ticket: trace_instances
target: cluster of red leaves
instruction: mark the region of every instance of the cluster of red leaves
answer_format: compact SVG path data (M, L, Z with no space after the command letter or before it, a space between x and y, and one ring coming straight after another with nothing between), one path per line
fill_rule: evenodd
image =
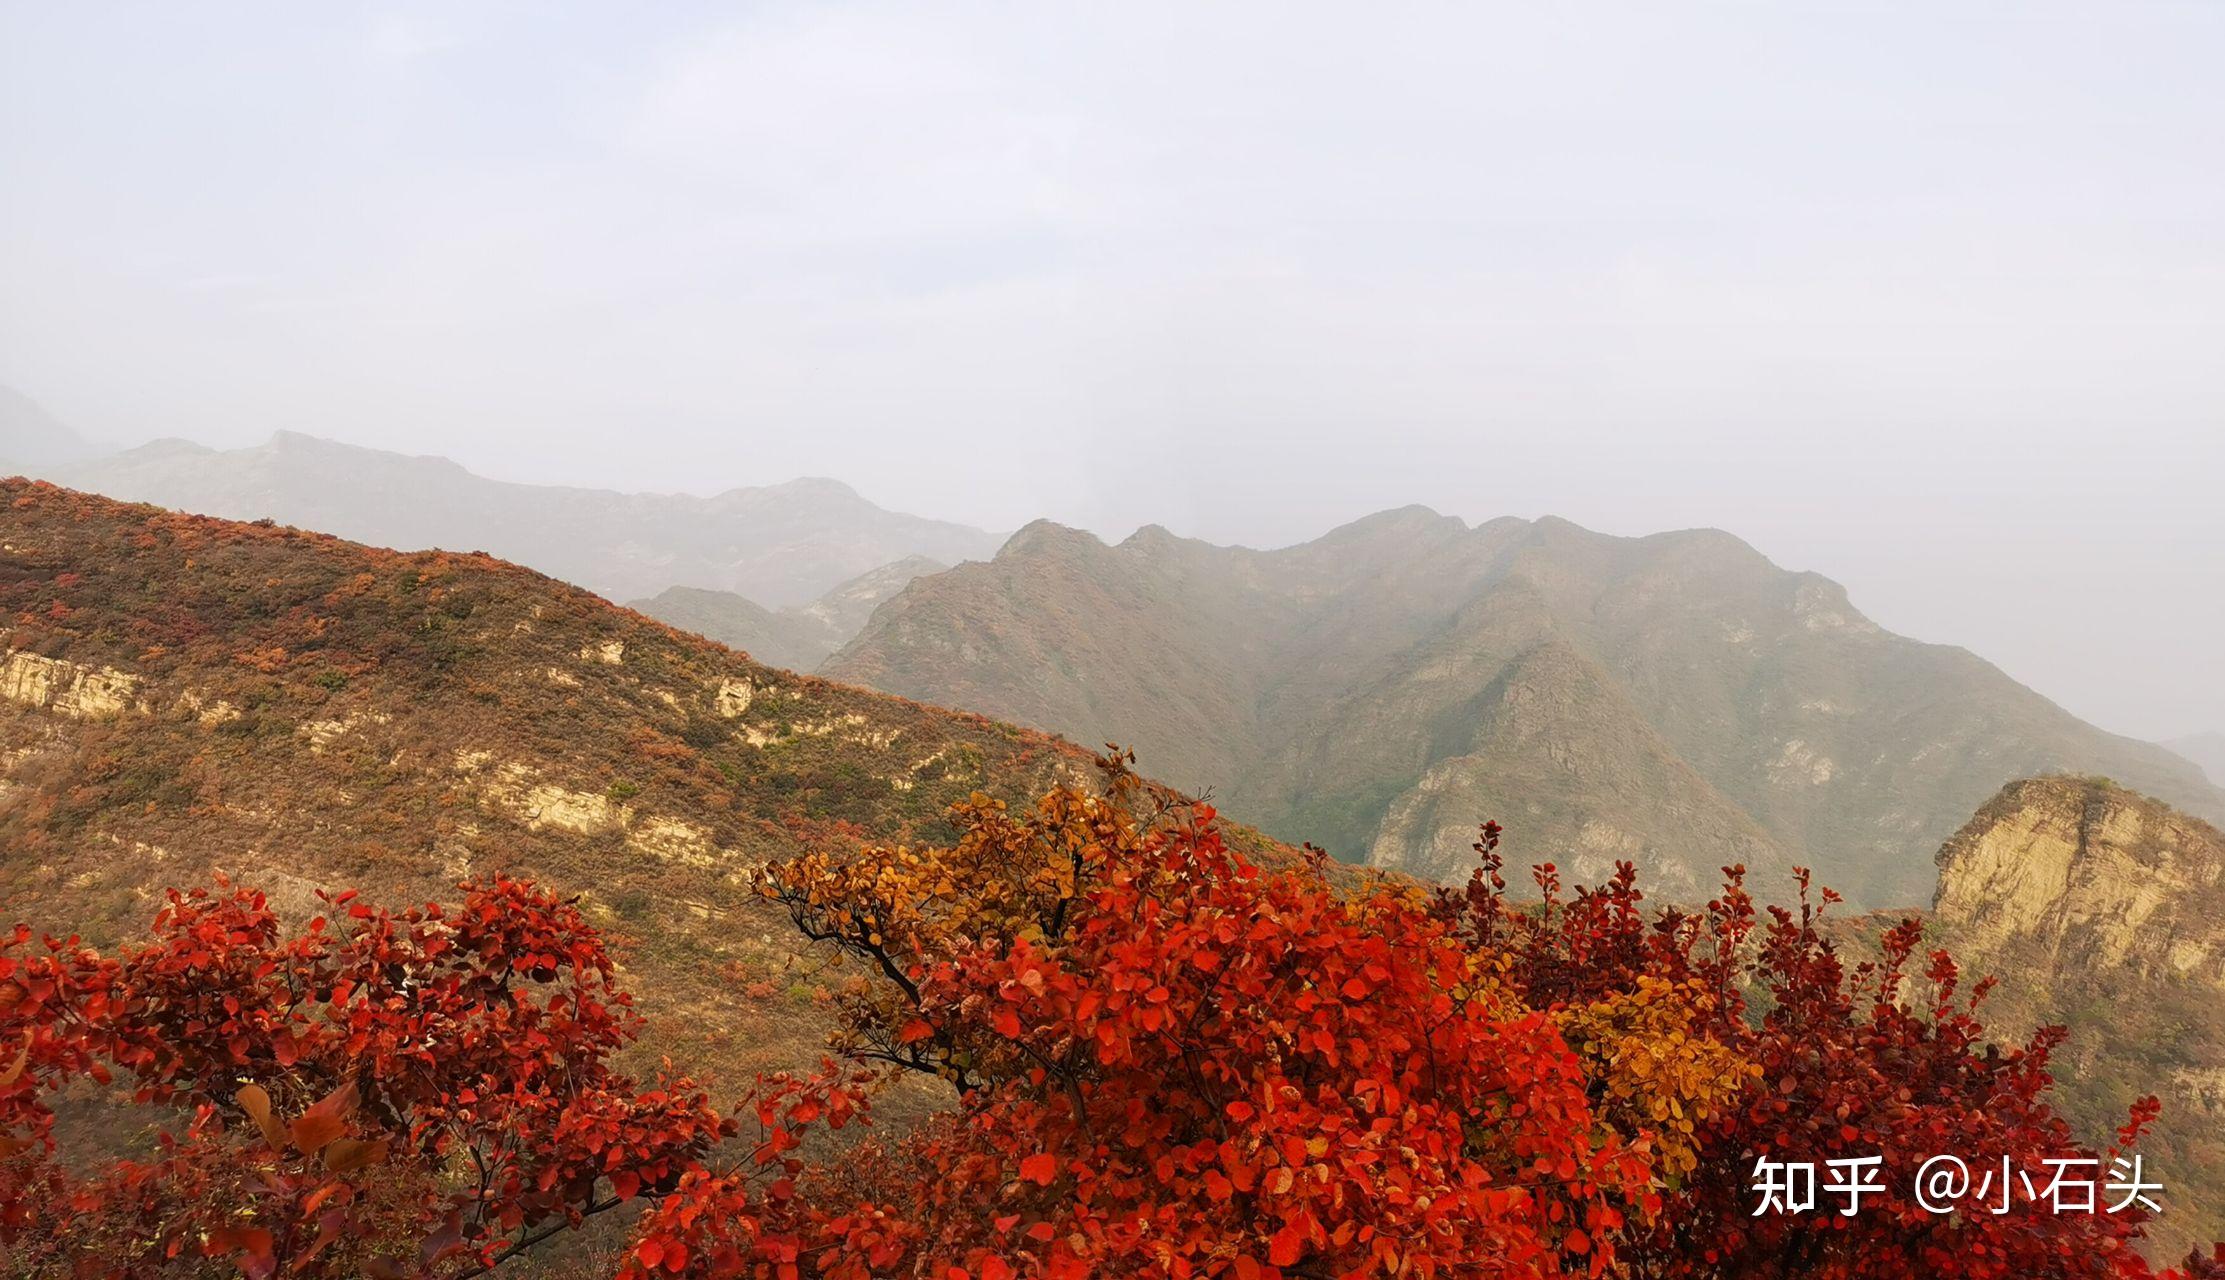
M1645 1142L1625 1142L1592 1115L1583 1070L1552 1023L1479 973L1453 927L1410 892L1336 893L1312 864L1266 873L1226 851L1208 808L1137 823L1120 793L1134 782L1118 773L1112 799L1060 790L1023 818L983 800L963 812L967 837L944 857L881 849L842 865L810 858L775 870L766 887L807 932L863 957L887 977L886 999L853 1003L853 1055L941 1075L959 1087L957 1112L893 1146L845 1159L839 1188L791 1167L781 1200L746 1200L731 1179L686 1187L648 1219L629 1275L1012 1276L1547 1276L1608 1273L1629 1218L1654 1209Z
M1944 953L1914 972L1921 934L1913 924L1889 932L1878 960L1849 968L1818 926L1821 909L1755 911L1733 868L1724 894L1698 914L1645 909L1632 871L1566 899L1545 867L1541 908L1509 903L1491 828L1466 891L1331 886L1317 858L1264 870L1226 848L1212 813L1144 786L1114 758L1103 795L1061 786L1024 814L980 796L952 812L962 834L952 847L811 854L771 868L759 885L807 937L847 952L876 976L834 996L848 1065L761 1081L740 1113L755 1131L740 1159L713 1160L714 1147L742 1131L682 1079L642 1089L608 1065L637 1025L599 941L569 905L521 883L468 886L462 908L390 914L351 901L289 938L256 894L173 894L150 944L110 959L20 930L1 944L0 1241L26 1274L324 1276L468 1277L625 1200L645 1201L619 1280L749 1276L768 1280L1485 1277L2143 1280L2138 1214L1925 1213L1893 1177L1855 1215L1754 1215L1752 1163L1878 1155L1904 1174L1933 1153L2033 1168L2083 1152L2046 1100L2052 1032L2009 1052L1991 1046ZM59 1152L52 1098L66 1086L111 1081L178 1118L151 1156L80 1168ZM907 1072L946 1082L950 1107L889 1140L857 1140L871 1091ZM2188 1259L2176 1280L2225 1276L2222 1253ZM2143 1103L2119 1138L2129 1146L2153 1111Z
M626 1280L663 1275L869 1277L1287 1276L1974 1277L2145 1278L2139 1214L1930 1214L1911 1201L1906 1176L1934 1153L2032 1168L2085 1152L2046 1101L2052 1032L2013 1052L1991 1046L1946 954L1929 956L1924 1000L1910 996L1918 926L1889 932L1878 960L1848 969L1806 905L1760 918L1732 868L1724 895L1699 914L1646 911L1631 869L1564 902L1552 868L1541 869L1542 907L1517 909L1506 899L1492 828L1478 846L1485 864L1466 893L1331 892L1314 866L1265 872L1228 853L1204 808L1135 816L1148 791L1116 767L1106 801L1062 790L1021 818L983 800L956 813L966 834L951 850L880 849L843 861L811 856L775 869L764 887L806 934L864 958L888 980L877 995L847 1003L851 1056L942 1076L959 1091L955 1114L896 1143L823 1166L781 1156L770 1196L733 1177L691 1183L646 1219ZM1877 1156L1902 1174L1858 1214L1753 1215L1753 1161ZM2153 1112L2144 1102L2119 1137L2128 1147Z
M463 1276L490 1267L532 1241L639 1194L667 1191L733 1128L685 1078L642 1087L609 1066L610 1055L637 1035L638 1022L596 934L570 905L518 881L466 886L461 907L390 913L341 896L303 931L287 937L260 893L172 893L148 944L111 958L19 928L0 942L0 1042L20 1046L0 1088L0 1245L25 1274L121 1276L191 1273L203 1258L227 1262L248 1276ZM177 1117L147 1158L88 1162L57 1149L53 1099L68 1087L112 1086Z
M1479 950L1495 954L1515 987L1540 1008L1574 1007L1638 987L1645 978L1692 984L1708 992L1715 1015L1695 1030L1759 1067L1753 1087L1698 1130L1698 1167L1669 1193L1664 1212L1631 1232L1620 1273L1636 1277L1972 1278L2143 1277L2151 1273L2135 1249L2143 1214L2056 1214L2046 1203L2015 1202L2009 1212L1930 1213L1913 1198L1913 1175L1932 1155L1956 1155L1972 1168L2047 1171L2049 1158L2091 1158L2047 1100L2049 1054L2061 1041L2060 1029L2045 1029L2023 1047L2004 1050L1989 1043L1977 1012L1993 980L1961 996L1958 966L1944 950L1929 953L1919 983L1912 971L1923 935L1920 922L1908 920L1883 936L1879 958L1849 967L1820 927L1835 894L1813 904L1804 871L1798 910L1774 907L1761 919L1742 885L1743 867L1726 868L1726 890L1700 913L1643 910L1633 868L1623 863L1612 882L1562 900L1553 868L1538 868L1543 908L1518 910L1505 897L1494 825L1476 846L1485 863L1463 892L1442 894L1440 909ZM1887 1174L1853 1217L1834 1212L1754 1215L1753 1173L1756 1160L1814 1162L1882 1155ZM2156 1113L2153 1098L2138 1104L2117 1139L2127 1150Z

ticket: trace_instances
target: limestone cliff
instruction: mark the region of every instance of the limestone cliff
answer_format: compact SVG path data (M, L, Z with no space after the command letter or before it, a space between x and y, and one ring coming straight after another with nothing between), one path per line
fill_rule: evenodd
M2009 784L1940 850L1936 914L1941 940L1971 969L2003 980L1986 1011L1987 1026L2010 1042L2052 1023L2067 1027L2071 1038L2051 1063L2062 1107L2088 1141L2105 1142L2134 1099L2152 1093L2164 1103L2163 1117L2140 1149L2170 1187L2166 1213L2151 1231L2163 1257L2225 1232L2225 908L2225 834L2156 800L2099 779L2048 777Z
M1968 949L1987 954L2019 953L2047 958L2055 968L2088 971L2125 970L2143 976L2225 986L2225 837L2216 828L2137 793L2097 780L2050 776L2010 784L1941 849L1935 909Z

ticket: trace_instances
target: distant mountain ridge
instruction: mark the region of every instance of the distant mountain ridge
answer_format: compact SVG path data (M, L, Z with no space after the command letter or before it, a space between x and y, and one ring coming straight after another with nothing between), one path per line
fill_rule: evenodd
M2201 768L2213 783L2225 787L2225 733L2208 732L2167 740L2163 745Z
M1466 523L1414 506L1369 516L1302 545L1270 551L1214 546L1147 527L1116 546L1044 521L1024 528L992 559L914 581L820 669L832 677L1056 731L1078 741L1133 745L1149 770L1183 788L1211 788L1226 812L1286 839L1316 839L1337 855L1435 878L1465 875L1477 822L1504 821L1516 861L1556 860L1577 879L1596 879L1628 857L1668 896L1706 894L1724 863L1743 860L1772 891L1801 863L1858 903L1895 906L1929 899L1934 851L2004 781L2056 769L2110 774L2201 814L2225 814L2225 795L2172 753L2085 724L1972 654L1884 633L1827 578L1780 569L1739 539L1714 529L1614 538L1553 518Z
M28 396L10 387L0 384L0 473L25 468L39 468L82 460L96 452L86 440Z
M108 496L232 519L267 518L379 546L490 552L617 600L646 597L676 585L735 592L769 608L809 605L829 590L873 569L917 555L949 564L993 554L1001 538L981 529L884 510L838 481L812 478L730 490L708 498L512 483L484 478L445 458L409 456L280 431L263 445L225 451L177 440L159 441L116 455L43 467L42 478Z
M796 671L811 671L862 629L874 608L906 587L914 578L948 569L948 564L922 556L913 556L876 568L838 585L809 605L770 610L735 592L676 586L628 605L655 618L742 651L763 662Z

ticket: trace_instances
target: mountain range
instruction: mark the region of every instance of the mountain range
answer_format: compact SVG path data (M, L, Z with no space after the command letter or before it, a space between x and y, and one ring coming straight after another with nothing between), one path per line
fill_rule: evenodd
M1781 569L1736 537L1712 529L1615 538L1557 519L1496 519L1477 526L1415 506L1364 518L1306 544L1271 551L1215 546L1149 527L1117 545L1043 521L1019 531L993 559L914 580L819 670L830 677L1038 727L1083 742L1120 741L1170 784L1209 791L1226 812L1283 839L1319 841L1335 855L1436 880L1466 877L1477 823L1502 821L1516 862L1555 860L1576 881L1598 881L1626 857L1671 898L1707 895L1725 863L1744 862L1764 892L1781 893L1800 864L1858 904L1905 906L1931 897L1934 850L2007 780L2053 771L2106 774L2207 817L2225 814L2225 794L2174 753L2089 726L1966 650L1896 637L1870 622L1829 579Z
M1517 860L1555 860L1578 878L1600 878L1618 858L1638 860L1661 892L1702 897L1728 862L1744 862L1766 889L1806 864L1858 903L1920 902L1931 890L1930 853L1999 784L2053 769L2110 775L2205 816L2225 817L2218 742L2191 738L2166 751L2088 726L1969 653L1885 634L1825 578L1782 571L1732 535L1708 530L1614 539L1553 518L1467 524L1418 507L1382 513L1275 552L1212 546L1148 527L1117 546L1044 521L1011 537L880 509L835 481L805 479L700 498L514 484L484 479L445 459L411 457L281 432L261 447L222 450L168 440L107 457L54 461L36 469L114 495L220 516L270 518L389 546L486 549L590 589L766 662L1011 720L1087 743L1114 741L1140 749L1146 768L1285 839L1318 841L1342 858L1446 880L1466 875L1474 825L1488 816L1508 825ZM17 396L1 405L38 440L60 427Z
M992 555L1002 537L962 525L884 510L836 480L807 478L702 497L511 483L483 478L444 458L407 456L281 430L260 446L221 450L179 440L160 440L122 453L37 467L40 478L117 498L239 520L270 519L379 546L484 551L622 601L682 586L735 592L768 609L806 606L856 576L914 556L950 563Z

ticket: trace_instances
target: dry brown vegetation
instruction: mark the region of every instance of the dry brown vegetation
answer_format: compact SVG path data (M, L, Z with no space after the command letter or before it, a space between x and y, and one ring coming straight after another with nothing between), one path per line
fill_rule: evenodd
M945 808L975 789L1025 797L1088 758L1047 736L778 670L541 576L481 555L384 552L296 529L196 518L13 479L0 484L0 916L109 945L144 929L164 887L227 877L267 888L282 907L305 912L316 889L358 886L388 902L444 898L461 877L516 870L582 898L585 909L613 938L653 1026L647 1045L726 1078L815 1059L826 1027L822 1005L844 979L823 957L804 957L736 883L747 867L812 846L948 837Z

